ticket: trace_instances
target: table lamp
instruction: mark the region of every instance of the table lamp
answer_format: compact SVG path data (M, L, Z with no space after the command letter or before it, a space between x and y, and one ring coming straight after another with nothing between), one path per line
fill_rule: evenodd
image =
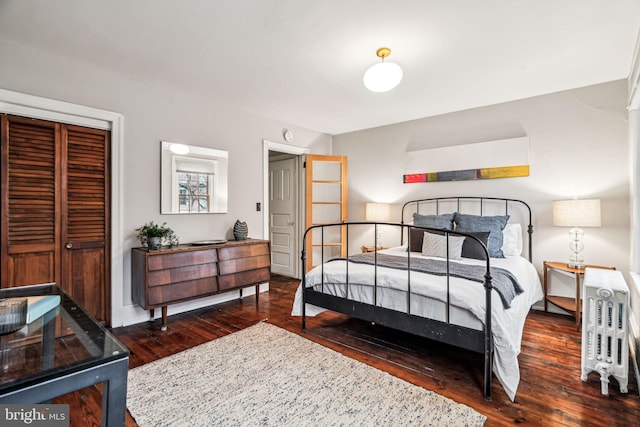
M584 248L582 241L584 233L580 227L597 227L601 226L601 220L600 199L572 199L570 200L558 200L553 202L553 225L558 226L573 227L569 230L571 255L567 265L572 268L581 269L585 267L584 260L581 252Z
M378 222L388 222L390 219L390 204L386 203L366 203L365 210L365 221ZM381 226L377 225L376 226L374 247L378 248L383 245L379 244L380 238Z

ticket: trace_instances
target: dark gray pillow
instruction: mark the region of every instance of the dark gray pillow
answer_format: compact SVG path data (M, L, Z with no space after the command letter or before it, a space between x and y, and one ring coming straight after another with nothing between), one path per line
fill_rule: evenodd
M487 244L490 257L495 258L505 258L501 248L503 243L503 230L509 220L509 215L499 216L482 216L456 213L454 215L455 230L462 232L490 232Z
M453 224L454 214L450 213L449 214L431 215L425 215L414 213L413 216L413 225L428 227L432 228L439 229L453 230Z
M418 228L410 228L409 251L412 252L421 252L422 250L423 239L425 230Z
M462 252L461 256L464 258L469 258L482 260L486 260L486 255L482 247L478 241L470 237L466 237L463 244L462 248ZM486 247L490 232L469 232L469 234L479 239Z

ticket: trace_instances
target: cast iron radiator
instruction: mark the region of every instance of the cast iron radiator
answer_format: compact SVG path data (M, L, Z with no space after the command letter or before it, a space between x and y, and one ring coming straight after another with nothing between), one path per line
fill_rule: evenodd
M602 395L608 395L609 376L613 376L617 380L621 393L627 393L628 379L629 292L621 271L590 268L586 268L583 284L583 305L582 344L581 365L582 369L581 380L586 381L589 373L594 371L600 374Z

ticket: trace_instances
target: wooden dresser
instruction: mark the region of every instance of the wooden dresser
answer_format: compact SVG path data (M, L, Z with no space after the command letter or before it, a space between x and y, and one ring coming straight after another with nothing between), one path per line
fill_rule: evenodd
M167 305L238 289L242 298L242 287L256 286L256 304L259 296L259 285L270 280L270 242L265 240L249 239L243 241L231 241L221 244L206 246L196 246L182 245L168 249L149 251L144 248L132 248L132 301L147 310L152 310L162 307L162 331L167 329Z

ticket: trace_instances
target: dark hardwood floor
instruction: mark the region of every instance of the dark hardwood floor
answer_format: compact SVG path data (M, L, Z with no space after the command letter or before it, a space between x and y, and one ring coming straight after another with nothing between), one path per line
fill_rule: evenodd
M211 307L169 317L169 329L161 333L159 321L115 329L114 332L131 351L130 369L245 328L263 320L298 334L410 382L472 407L488 417L487 426L522 424L538 426L625 426L640 425L640 399L634 373L629 373L629 393L621 394L616 382L612 377L608 397L601 395L599 376L593 372L586 383L580 380L581 337L571 317L535 312L530 313L525 326L520 361L521 380L515 402L510 401L495 377L492 388L493 401L487 403L482 396L482 356L476 354L329 312L308 320L306 333L301 331L299 318L290 317L292 301L298 281L276 275L271 280L269 293L261 293L257 307L253 296ZM54 403L70 403L71 426L100 425L100 385L58 398ZM136 426L135 421L127 414L127 426Z

